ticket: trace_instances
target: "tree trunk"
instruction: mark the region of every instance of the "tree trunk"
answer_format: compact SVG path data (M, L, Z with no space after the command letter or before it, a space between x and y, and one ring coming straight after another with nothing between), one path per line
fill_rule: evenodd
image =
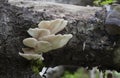
M116 65L113 60L114 58L114 49L112 41L109 38L108 34L105 32L104 27L104 23L105 11L103 10L95 16L95 12L101 8L91 7L85 7L70 5L63 4L49 3L39 4L39 6L36 5L38 4L32 4L36 6L34 7L20 8L21 7L14 6L7 3L4 3L0 4L0 71L0 78L40 78L33 74L33 73L30 66L30 61L28 61L20 56L19 56L18 52L22 52L21 48L25 46L21 43L24 38L30 37L26 31L31 27L33 28L36 27L39 22L43 20L50 20L58 18L63 18L66 20L68 20L68 24L66 28L62 31L59 33L66 34L64 33L69 33L73 34L73 38L71 39L67 45L62 48L43 54L45 61L44 59L45 66L69 65L81 66L86 67L92 67L96 66L101 69L113 69L118 70L120 69L119 65ZM39 12L31 11L35 10Z

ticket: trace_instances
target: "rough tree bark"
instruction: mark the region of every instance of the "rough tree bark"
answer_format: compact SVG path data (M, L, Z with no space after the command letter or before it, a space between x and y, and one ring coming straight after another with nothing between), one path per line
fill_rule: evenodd
M46 20L50 20L58 18L63 18L67 20L68 20L68 24L66 28L62 31L58 33L69 33L73 34L73 38L71 39L67 45L62 48L43 54L44 58L45 58L44 62L46 66L68 65L71 65L87 67L92 67L96 66L100 69L114 69L119 71L120 69L119 65L116 65L113 60L114 58L114 53L113 40L110 39L108 35L104 29L104 23L105 11L103 10L96 14L96 16L95 17L95 12L101 8L89 7L83 7L70 5L56 4L48 4L50 3L44 4L40 4L39 9L35 9L39 7L34 7L22 8L8 4L3 2L4 3L0 3L0 78L37 78L33 73L30 66L30 62L23 58L19 56L18 52L22 51L21 48L25 46L22 44L22 40L27 37L29 37L29 36L26 31L31 27L33 28L36 27L39 22L39 21ZM34 11L31 10L38 10L38 12ZM35 5L37 4L32 4Z

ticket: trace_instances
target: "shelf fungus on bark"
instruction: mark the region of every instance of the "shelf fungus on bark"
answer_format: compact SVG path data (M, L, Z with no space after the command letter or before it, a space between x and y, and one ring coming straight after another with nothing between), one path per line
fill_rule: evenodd
M38 41L36 40L38 39L32 38L27 38L23 40L23 44L26 46L34 48L36 45Z
M105 28L108 33L108 34L113 35L120 35L120 5L119 4L115 4L117 5L106 6L107 14L105 22Z
M54 20L48 21L43 21L38 24L38 27L41 29L47 29L52 33L50 34L55 34L60 31L64 29L67 24L67 23L68 22L63 19L58 19Z
M72 34L65 34L63 35L59 34L55 34L57 33L65 28L67 24L67 21L63 19L55 19L57 20L46 21L42 21L38 24L38 28L31 28L27 31L30 36L32 36L31 38L27 38L23 40L23 44L29 48L24 48L22 49L24 53L20 53L18 54L25 58L29 60L34 60L39 59L43 60L42 53L49 52L49 51L64 47L72 37Z
M27 59L28 60L37 60L38 59L42 60L45 59L41 56L43 55L37 54L31 54L33 53L29 54L19 52L19 55Z
M34 52L34 49L28 48L22 48L22 49L24 53L19 52L19 56L20 55L25 58L29 60L37 60L38 59L42 60L45 59L41 56L43 55L37 54Z
M42 37L45 36L50 35L50 31L47 29L43 29L35 28L33 29L31 28L26 32L30 33L28 34L37 39L38 37Z

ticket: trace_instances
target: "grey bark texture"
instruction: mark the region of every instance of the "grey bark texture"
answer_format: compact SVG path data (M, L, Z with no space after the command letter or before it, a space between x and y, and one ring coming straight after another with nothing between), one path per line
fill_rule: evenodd
M11 1L14 2L22 1L20 2L29 1L40 1L53 2L59 3L70 4L78 5L83 6L89 5L93 5L94 1L93 3L94 0L9 0L11 3Z
M21 48L25 47L21 41L25 38L30 37L26 31L31 27L31 28L35 28L40 21L45 20L50 20L58 18L62 18L66 20L68 20L68 24L66 28L62 31L58 33L62 33L61 34L69 33L73 34L73 38L71 39L67 45L62 48L43 54L44 59L45 58L44 62L45 66L49 66L66 65L79 66L92 68L92 67L96 66L100 69L104 70L109 69L114 69L119 71L120 69L119 65L116 65L113 60L114 56L114 51L115 49L113 45L115 40L113 36L109 36L104 29L105 11L103 10L95 14L96 11L101 9L100 8L92 7L85 7L70 5L62 4L58 4L54 3L54 4L49 3L43 4L43 3L38 6L40 7L31 7L21 8L4 2L0 4L0 78L41 78L38 76L34 75L34 74L31 69L30 61L28 61L20 56L19 56L18 52L22 52ZM34 4L32 5L36 5L38 4Z

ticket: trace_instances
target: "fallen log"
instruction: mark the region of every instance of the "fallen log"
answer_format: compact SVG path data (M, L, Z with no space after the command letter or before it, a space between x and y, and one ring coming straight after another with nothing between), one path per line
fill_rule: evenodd
M43 54L45 67L46 66L50 67L48 66L67 65L72 65L82 67L89 67L87 68L97 67L102 70L106 70L106 69L119 71L120 69L119 59L116 63L115 57L119 58L120 57L115 55L116 49L119 51L119 36L114 36L107 33L104 27L104 24L106 15L106 11L98 7L84 7L72 5L63 4L51 3L40 3L42 2L37 3L35 2L29 5L26 1L26 4L23 3L15 6L7 3L2 3L0 6L0 23L0 71L0 77L3 78L36 78L33 73L30 66L30 61L28 61L20 56L19 56L18 52L22 52L22 48L24 47L22 40L25 38L30 37L26 31L30 28L35 28L40 21L45 20L50 20L60 18L62 18L68 21L67 27L62 31L58 33L64 34L67 33L67 34L72 33L73 37L69 42L67 45L62 48L52 51ZM96 11L100 11L97 14ZM24 6L25 7L20 7L20 6Z

